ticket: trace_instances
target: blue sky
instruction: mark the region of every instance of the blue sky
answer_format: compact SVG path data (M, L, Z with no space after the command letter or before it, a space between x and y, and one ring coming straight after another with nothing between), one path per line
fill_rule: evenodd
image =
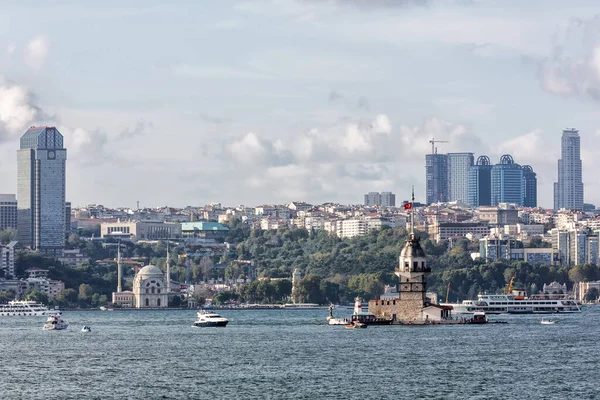
M431 137L451 142L439 145L439 151L471 151L497 161L502 153L511 153L518 163L531 165L538 174L540 206L551 207L562 128L579 128L582 138L586 202L600 203L600 190L596 189L597 149L600 142L600 5L594 1L427 0L255 0L247 1L193 1L13 2L0 5L0 192L16 192L16 152L19 136L33 124L56 125L65 136L68 150L67 196L74 206L97 202L108 206L161 205L186 206L216 202L251 205L294 201L360 203L363 193L376 190L396 192L398 199L407 198L414 183L418 200L424 197L424 157Z

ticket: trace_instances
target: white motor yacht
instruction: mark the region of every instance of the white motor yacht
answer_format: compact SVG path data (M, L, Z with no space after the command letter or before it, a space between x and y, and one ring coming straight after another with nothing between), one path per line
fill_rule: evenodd
M81 332L89 333L93 332L92 331L90 326L83 326L83 329L82 327Z
M197 319L192 326L196 327L224 327L228 324L229 320L212 311L201 310L197 314Z
M46 322L43 327L43 330L62 330L67 329L69 325L67 321L66 321L62 318L62 314L61 312L57 313L58 314L48 316L48 318Z

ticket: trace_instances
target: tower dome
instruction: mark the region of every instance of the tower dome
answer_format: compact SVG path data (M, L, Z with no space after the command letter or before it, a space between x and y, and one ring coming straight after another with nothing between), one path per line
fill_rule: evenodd
M420 238L413 233L410 233L402 250L399 259L399 266L398 268L399 272L429 272L427 265L426 255L420 244Z

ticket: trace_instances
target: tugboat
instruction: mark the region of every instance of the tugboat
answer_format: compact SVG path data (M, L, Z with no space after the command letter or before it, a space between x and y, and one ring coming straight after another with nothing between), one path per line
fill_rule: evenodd
M197 313L197 319L192 326L197 327L224 327L228 324L229 320L225 318L214 312L202 310Z
M368 325L391 325L393 321L392 319L380 318L371 312L362 310L362 299L359 297L355 297L355 304L353 313L351 317L351 323L360 323Z
M67 329L69 325L67 321L66 321L62 318L62 314L61 312L57 313L58 314L48 316L48 318L46 322L43 327L43 330L62 330Z

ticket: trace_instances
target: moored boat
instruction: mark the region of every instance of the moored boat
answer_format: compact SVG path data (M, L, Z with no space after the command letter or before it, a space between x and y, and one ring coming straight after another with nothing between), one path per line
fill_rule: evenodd
M558 322L559 321L554 319L548 318L549 319L542 318L540 323L546 325L550 324L554 324Z
M362 299L356 296L355 300L355 304L353 313L351 317L351 323L360 323L368 325L391 325L393 321L392 319L380 318L374 314L368 311L363 311L362 306Z
M521 314L544 313L572 313L581 312L581 303L573 299L569 299L565 296L545 296L539 295L526 297L523 291L516 290L509 294L495 295L479 294L477 300L464 300L462 303L467 313L473 313L478 311L482 311L488 314Z
M329 311L329 315L327 319L329 325L349 325L350 321L346 318L337 318L333 317L333 310L334 306L330 304Z

